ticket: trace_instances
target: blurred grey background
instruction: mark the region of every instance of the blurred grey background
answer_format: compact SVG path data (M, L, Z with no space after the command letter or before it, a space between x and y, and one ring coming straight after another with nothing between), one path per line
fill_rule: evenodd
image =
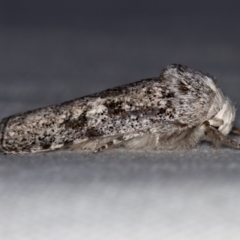
M108 0L98 1L60 1L0 0L0 118L35 108L62 102L119 85L154 76L158 76L162 68L171 63L180 63L216 76L221 87L234 103L236 108L240 107L239 89L240 85L240 43L240 5L239 1L173 1L112 1ZM99 154L61 151L52 153L18 156L0 156L0 239L70 239L112 239L171 239L239 239L240 231L240 152L229 149L216 149L210 145L202 144L193 150L150 152L130 152L123 149L112 150ZM240 115L237 111L236 125L240 126Z

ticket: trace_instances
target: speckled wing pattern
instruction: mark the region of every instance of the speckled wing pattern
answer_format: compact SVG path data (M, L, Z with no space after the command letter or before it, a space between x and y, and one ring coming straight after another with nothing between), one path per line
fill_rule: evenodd
M54 150L68 147L72 148L89 149L96 151L100 151L113 145L121 145L132 148L144 148L145 146L154 149L160 149L165 148L165 144L160 144L175 138L177 142L181 137L183 133L186 135L194 128L212 117L220 110L217 105L209 117L209 110L212 105L215 93L205 82L206 75L198 71L195 71L181 65L172 65L161 71L160 77L149 78L133 83L110 89L91 95L60 104L39 109L20 114L3 119L0 126L1 130L1 150L7 153L15 153L36 152Z

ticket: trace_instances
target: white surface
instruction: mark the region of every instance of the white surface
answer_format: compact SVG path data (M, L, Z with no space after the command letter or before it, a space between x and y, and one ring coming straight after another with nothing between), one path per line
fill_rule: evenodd
M216 150L208 146L203 146L190 151L152 153L148 152L129 153L123 150L114 150L101 154L66 152L49 153L44 155L40 154L20 157L10 156L1 157L0 188L1 195L0 200L0 236L4 239L124 239L224 239L239 239L240 203L239 178L240 168L239 153L228 149Z

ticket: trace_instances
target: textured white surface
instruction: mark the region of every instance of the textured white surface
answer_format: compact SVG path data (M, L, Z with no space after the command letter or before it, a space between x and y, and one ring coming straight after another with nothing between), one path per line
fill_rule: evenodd
M238 239L240 215L239 205L240 199L239 182L240 164L238 152L229 150L215 150L208 146L201 146L200 148L189 151L150 153L141 152L135 153L130 153L123 150L116 150L100 154L63 152L16 157L12 156L1 157L0 188L1 195L0 200L0 236L5 239L75 239L79 238L90 239L207 239Z

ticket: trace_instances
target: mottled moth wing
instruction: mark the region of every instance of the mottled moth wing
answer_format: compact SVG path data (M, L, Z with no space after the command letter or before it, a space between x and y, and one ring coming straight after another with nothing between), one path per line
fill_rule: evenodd
M176 143L188 134L196 127L216 114L219 110L217 106L211 112L211 117L209 113L215 94L206 82L207 76L198 71L194 71L186 67L179 65L172 65L161 72L160 76L143 80L122 86L110 89L91 95L61 104L39 109L10 117L5 119L1 123L1 147L3 151L11 153L17 153L46 151L58 149L66 147L74 147L96 151L100 151L112 145L122 145L132 148L149 148L154 149L167 147L162 143L167 141L176 148Z

